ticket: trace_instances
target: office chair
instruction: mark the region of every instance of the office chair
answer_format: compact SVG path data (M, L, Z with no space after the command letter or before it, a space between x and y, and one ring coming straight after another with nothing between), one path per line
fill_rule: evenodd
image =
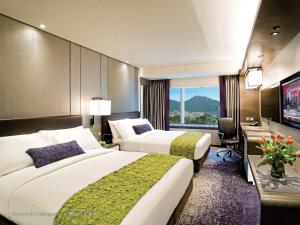
M226 157L229 156L231 159L233 154L237 156L239 158L241 158L241 155L237 152L239 148L240 141L237 137L237 133L234 122L232 118L219 118L218 121L218 135L221 146L225 146L227 148L226 149L218 151L216 155L219 157L219 153L224 152L226 153L223 156L223 161L226 161Z

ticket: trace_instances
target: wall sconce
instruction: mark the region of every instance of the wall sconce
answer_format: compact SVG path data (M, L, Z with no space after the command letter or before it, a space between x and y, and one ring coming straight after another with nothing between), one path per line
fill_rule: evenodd
M89 112L93 117L91 120L90 125L93 126L94 126L94 116L98 116L111 115L111 101L109 100L102 100L102 98L98 97L96 97L91 100L90 99L89 106Z
M245 75L246 77L245 81L246 89L253 89L257 88L262 85L263 78L262 77L262 72L261 68L248 68Z

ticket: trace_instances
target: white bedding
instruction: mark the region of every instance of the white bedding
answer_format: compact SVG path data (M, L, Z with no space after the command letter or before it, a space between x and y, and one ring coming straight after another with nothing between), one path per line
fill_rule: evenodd
M171 131L157 130L153 130L140 135L136 135L125 140L116 139L112 140L119 143L122 151L129 151L146 152L150 153L151 152L155 152L163 154L170 154L170 146L173 140L178 136L184 133L186 131ZM211 134L207 133L197 142L194 157L195 160L202 158L208 149L211 143Z
M65 201L75 193L106 175L128 164L145 155L145 153L135 152L124 152L97 149L89 151L85 154L62 160L38 169L33 166L11 173L5 176L0 177L0 214L12 221L20 225L52 225L55 215L59 210ZM155 184L138 202L127 215L122 222L123 225L145 224L150 225L166 224L173 211L179 202L185 191L193 175L193 165L191 160L181 159L164 175L162 179Z

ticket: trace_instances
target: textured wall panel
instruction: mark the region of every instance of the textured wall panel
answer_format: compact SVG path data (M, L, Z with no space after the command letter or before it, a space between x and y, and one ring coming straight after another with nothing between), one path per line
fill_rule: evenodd
M89 100L90 100L94 97L99 97L100 95L100 54L91 50L81 47L81 112L83 116L83 123L86 127L89 123Z
M103 99L107 99L108 94L107 93L107 61L108 57L103 55L101 55L101 96Z
M81 111L81 105L80 101L81 101L80 75L80 46L73 43L71 43L71 115L80 115Z
M129 112L138 110L138 78L134 71L134 67L118 61L108 57L108 97L112 102L112 113L121 112Z
M68 115L70 114L70 63L69 59L70 47L70 42L33 28L1 15L0 16L0 73L1 77L0 88L0 119L23 118Z

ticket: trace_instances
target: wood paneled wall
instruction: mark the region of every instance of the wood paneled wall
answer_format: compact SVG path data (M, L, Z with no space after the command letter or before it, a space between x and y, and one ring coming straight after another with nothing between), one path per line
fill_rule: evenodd
M48 33L37 29L0 14L0 75L1 79L0 84L0 119L28 118L39 117L67 115L83 115L83 122L86 127L89 123L88 101L94 97L100 97L112 100L112 112L138 111L138 69L130 65L126 64L94 51Z
M240 78L240 122L246 122L246 117L253 117L255 121L260 121L260 117L259 94L259 89L246 89L245 86L245 76L241 75Z
M41 32L36 29L15 21L4 16L0 16L0 119L39 117L66 115L70 114L70 86L69 59L70 43L45 32Z

